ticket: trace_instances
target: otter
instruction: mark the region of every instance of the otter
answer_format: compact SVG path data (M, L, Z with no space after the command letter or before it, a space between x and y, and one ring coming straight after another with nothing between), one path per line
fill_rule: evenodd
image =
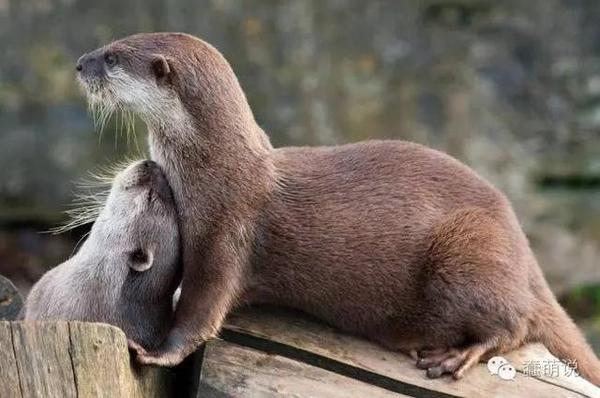
M116 176L105 203L92 227L89 235L75 255L63 263L47 272L34 286L28 296L21 317L26 320L77 320L109 323L122 328L128 337L149 347L155 347L164 339L172 323L173 314L172 297L180 280L179 257L179 234L174 201L167 181L157 164L151 161L140 161L130 165Z
M449 373L458 379L476 362L533 341L542 341L558 358L576 360L581 374L600 386L600 363L578 329L558 303L549 288L508 199L468 167L448 155L417 144L397 140L364 142L330 147L292 147L275 149L256 121L237 78L225 58L211 45L191 35L179 33L136 34L113 42L82 56L76 64L79 79L90 102L107 110L124 109L138 114L147 125L151 158L161 165L173 190L181 229L183 274L182 289L173 326L164 342L155 349L132 344L140 363L171 366L179 363L201 343L217 334L226 315L234 308L249 303L268 302L300 309L349 332L363 335L388 347L412 354L430 378Z

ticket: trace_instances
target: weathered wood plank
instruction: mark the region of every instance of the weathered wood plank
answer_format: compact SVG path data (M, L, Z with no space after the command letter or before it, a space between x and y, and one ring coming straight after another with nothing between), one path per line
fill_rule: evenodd
M12 341L12 333L10 325L8 322L0 322L0 397L5 397L9 398L16 397L22 397L19 384L19 379Z
M561 364L558 370L558 377L552 377L542 372L541 375L533 375L531 376L552 384L557 385L570 390L575 391L587 397L600 398L600 389L573 372L567 373L565 365ZM510 361L510 363L515 364L516 369L525 374L532 373L530 370L525 370L527 362L536 361L541 365L545 363L550 364L555 364L559 363L557 358L552 355L544 345L540 344L530 344L520 349L504 355L504 357Z
M252 349L215 339L207 343L201 374L201 380L211 386L235 397L255 397L259 398L298 397L346 398L350 396L375 398L400 397L404 396L312 366L276 355L271 355Z
M521 397L525 391L528 396L561 397L600 397L599 389L577 377L565 378L545 377L541 380L519 373L514 381L506 381L491 375L483 364L470 371L463 380L455 382L447 378L430 381L406 356L389 351L362 339L346 335L296 313L279 310L251 309L228 318L227 329L235 331L222 334L231 341L212 340L206 346L201 375L194 378L216 389L198 389L199 397L223 398L216 390L236 396L269 397L275 396L322 397L371 396L375 397L400 396L385 389L368 384L374 381L347 370L360 370L363 374L378 375L405 388L418 386L418 396L429 396L436 391L457 396L484 396ZM44 397L173 397L174 371L163 368L132 368L123 332L114 326L76 322L0 322L0 398ZM555 359L542 345L531 345L504 356L522 373L526 361L550 361ZM374 384L412 396L412 391L374 382ZM234 344L232 336L245 336L244 347ZM180 393L190 390L184 387Z
M58 398L77 398L77 393L73 372L73 367L69 353L70 341L68 324L64 322L42 323L11 323L15 355L22 393L23 397Z
M168 369L148 368L140 368L135 372L131 366L124 334L120 329L106 324L69 322L71 341L71 356L77 389L79 397L104 397L108 398L117 397L163 397L168 395L171 389L172 371Z
M146 398L171 396L175 371L165 368L145 368L137 369L132 366L124 333L119 329L110 325L78 322L0 322L0 398L56 397L65 398L74 397L83 398L108 397Z
M78 322L74 322L69 325L72 344L71 349L71 356L77 389L80 396L117 397L133 395L126 376L128 369L127 357L123 357L123 347L119 347L119 336L107 326L94 324L82 324ZM103 365L97 366L99 362Z
M250 334L291 346L400 381L432 390L459 396L486 396L521 397L526 390L530 396L561 397L581 397L585 394L566 386L551 384L519 373L513 381L503 380L496 376L491 375L483 363L470 370L463 380L455 381L445 378L432 380L427 378L423 371L417 369L409 358L401 354L386 350L375 344L359 338L340 333L335 330L295 313L274 309L252 308L229 316L226 327L232 330ZM592 386L590 390L583 390L587 396L593 397L598 388Z

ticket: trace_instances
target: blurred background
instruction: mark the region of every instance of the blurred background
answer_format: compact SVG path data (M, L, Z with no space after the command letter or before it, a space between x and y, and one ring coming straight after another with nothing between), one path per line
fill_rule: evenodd
M397 138L415 141L449 152L478 171L510 196L554 291L600 352L600 2L593 0L397 0L365 2L361 0L244 0L149 0L0 0L0 247L0 273L12 279L24 294L44 271L69 257L85 227L59 236L40 233L60 223L75 191L74 182L101 166L145 150L144 125L137 123L138 139L126 142L116 121L109 122L101 138L95 130L75 81L74 62L81 54L119 37L138 32L183 31L196 35L215 45L231 61L259 121L276 146L337 144L372 138Z

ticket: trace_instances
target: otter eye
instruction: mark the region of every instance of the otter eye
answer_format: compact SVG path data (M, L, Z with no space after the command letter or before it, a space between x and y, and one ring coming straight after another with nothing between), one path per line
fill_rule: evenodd
M117 55L113 53L109 53L105 55L105 62L107 66L112 67L116 65L118 61Z

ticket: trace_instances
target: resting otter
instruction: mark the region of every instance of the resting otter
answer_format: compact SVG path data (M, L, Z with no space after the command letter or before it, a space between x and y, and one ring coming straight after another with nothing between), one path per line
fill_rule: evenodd
M121 107L138 113L148 126L151 155L163 168L175 194L182 236L183 282L174 327L159 349L147 351L136 345L140 363L174 365L219 330L228 311L243 302L272 302L302 309L348 331L363 334L388 346L422 355L418 362L432 378L450 372L457 378L481 358L512 349L528 341L542 341L557 357L577 360L581 373L600 385L600 364L575 325L558 304L545 281L507 198L467 167L451 157L419 145L400 141L374 141L333 147L273 149L254 117L233 71L218 50L195 37L177 33L138 34L114 42L81 57L76 66L90 102L112 109Z
M117 175L105 204L93 225L89 236L75 255L67 261L47 272L33 288L27 298L22 316L27 320L78 320L110 323L123 329L127 336L149 347L157 346L164 338L172 323L173 312L171 299L180 279L179 260L179 235L175 207L169 186L159 167L153 161L141 161L133 164Z

